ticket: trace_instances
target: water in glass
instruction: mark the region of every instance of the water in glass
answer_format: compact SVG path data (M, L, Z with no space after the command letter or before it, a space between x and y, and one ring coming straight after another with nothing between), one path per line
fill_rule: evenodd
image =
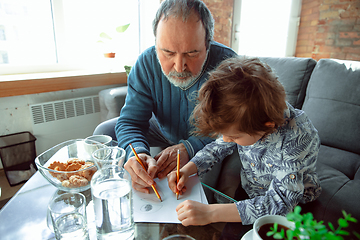
M95 215L96 228L98 239L134 239L134 229L131 186L128 180L122 179L109 179L92 185L92 191Z

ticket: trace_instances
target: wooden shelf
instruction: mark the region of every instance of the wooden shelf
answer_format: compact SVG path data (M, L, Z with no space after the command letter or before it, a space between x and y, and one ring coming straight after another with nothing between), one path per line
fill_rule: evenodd
M51 74L47 74L47 76L43 77L33 78L29 79L15 79L9 76L1 76L0 81L0 97L4 97L24 95L58 91L75 89L118 84L122 84L127 83L127 77L125 72L110 72L112 73L90 74L67 76L51 76Z

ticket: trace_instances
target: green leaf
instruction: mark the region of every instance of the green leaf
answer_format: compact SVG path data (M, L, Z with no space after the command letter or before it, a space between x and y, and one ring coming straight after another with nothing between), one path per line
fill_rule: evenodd
M278 223L276 221L274 224L274 232L277 232L278 230Z
M286 215L287 219L287 220L292 221L296 223L297 222L301 222L303 218L304 217L300 214L298 214L291 212Z
M316 232L320 235L323 235L327 233L329 231L325 228L323 229L322 229Z
M294 236L294 232L292 230L288 229L286 232L287 239L292 240Z
M130 24L131 23L124 25L120 26L119 25L116 29L117 32L122 33L126 31Z
M359 239L360 239L360 234L354 231L353 230L353 234Z
M330 222L328 222L328 224L331 230L334 231L335 231L335 229L332 223Z
M324 235L324 239L329 240L338 240L343 239L341 237L329 234L325 234L327 235Z
M276 239L282 239L285 237L279 233L277 233L273 235L273 238Z
M112 39L109 35L104 32L101 32L100 35L100 37L105 38L111 40Z
M127 75L128 76L131 70L132 66L125 65L124 68Z
M349 234L350 233L344 230L340 230L336 232L338 233L336 234L340 235L344 235L348 236Z
M344 228L348 227L349 224L348 223L345 219L340 218L339 220L338 218L338 223L340 227Z
M347 219L351 222L355 222L356 224L357 220L355 218L351 217L350 217Z
M312 213L310 212L309 212L304 215L304 219L303 219L305 224L308 225L312 223L313 217Z
M315 228L317 230L326 229L326 226L321 223L318 223L314 224L313 228L314 226L314 230Z
M295 206L294 211L295 214L300 214L301 210L301 207L299 206Z

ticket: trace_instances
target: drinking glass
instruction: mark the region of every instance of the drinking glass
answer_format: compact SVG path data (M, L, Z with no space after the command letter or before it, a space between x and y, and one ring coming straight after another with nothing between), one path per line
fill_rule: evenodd
M178 234L174 234L176 235L171 235L164 238L162 239L165 240L195 240L194 238L188 235Z
M121 167L123 167L124 162L125 158L126 152L125 150L119 147L115 146L116 147L107 147L99 149L93 152L92 156L96 163L99 169L105 167L103 166L112 165L117 165Z
M94 175L91 181L91 190L94 207L95 219L97 238L100 239L134 239L134 233L133 206L132 197L131 178L127 171L123 168L116 165L107 165L98 170Z
M73 239L84 239L88 240L89 236L87 227L86 206L86 200L84 195L80 193L64 193L50 200L48 207L54 230L56 239L58 240Z
M91 136L90 136L86 138L85 139L85 140L89 140L98 142L107 146L111 146L112 141L112 137L111 137L107 135L93 135Z

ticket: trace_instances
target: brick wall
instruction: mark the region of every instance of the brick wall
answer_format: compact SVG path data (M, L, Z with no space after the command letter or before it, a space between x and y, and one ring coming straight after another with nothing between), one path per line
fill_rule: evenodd
M202 0L210 10L215 21L214 32L214 40L225 45L230 47L231 45L231 36L233 16L233 12L234 0ZM160 0L161 3L164 0Z
M348 60L360 60L360 0L303 0L302 2L301 17L299 29L295 56L300 57L310 57L316 60L323 58L332 58Z
M233 12L234 0L203 0L203 1L209 9L210 10L215 21L214 32L214 40L225 45L230 47L231 45L231 36L233 16Z

